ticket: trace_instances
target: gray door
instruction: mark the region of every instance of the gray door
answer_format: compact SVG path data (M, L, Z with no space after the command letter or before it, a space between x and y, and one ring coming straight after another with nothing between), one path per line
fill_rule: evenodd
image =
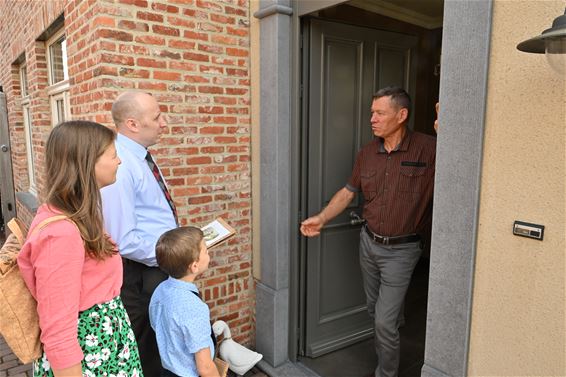
M417 39L412 36L317 20L312 20L304 26L304 73L305 103L306 143L306 208L308 216L314 214L327 205L333 194L344 186L351 172L357 151L372 138L370 123L371 95L379 88L390 85L400 85L414 95L414 62L412 50L416 45ZM348 209L325 227L320 236L306 241L304 350L307 356L316 357L366 338L372 335L372 325L367 313L358 257L359 226L351 226L348 214L352 211L360 212L364 197L357 195Z
M6 97L4 93L0 92L0 197L2 213L2 217L6 223L12 218L16 216L15 199L14 195L13 180L10 147L9 133L7 112Z

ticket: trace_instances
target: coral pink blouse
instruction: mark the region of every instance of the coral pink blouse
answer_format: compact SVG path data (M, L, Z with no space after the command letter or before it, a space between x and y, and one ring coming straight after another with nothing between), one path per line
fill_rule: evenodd
M24 281L37 301L41 332L41 340L44 350L52 368L59 369L66 368L81 362L84 356L77 340L78 332L77 326L79 312L87 309L96 304L106 302L119 295L123 273L121 259L118 253L102 261L94 260L86 254L83 242L79 232L74 224L64 219L50 223L30 237L23 246L17 260ZM47 218L61 213L45 204L40 206L29 230Z

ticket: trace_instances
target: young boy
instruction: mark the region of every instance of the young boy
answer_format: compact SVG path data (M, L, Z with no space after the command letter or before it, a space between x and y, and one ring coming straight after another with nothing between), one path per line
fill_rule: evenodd
M149 308L150 322L155 332L163 369L162 377L172 377L176 376L187 377L219 377L218 371L213 361L214 347L211 335L210 314L208 306L201 299L194 281L197 276L207 270L210 259L203 237L202 231L194 227L180 227L163 233L156 245L156 259L161 269L168 274L169 278L160 284L152 295Z

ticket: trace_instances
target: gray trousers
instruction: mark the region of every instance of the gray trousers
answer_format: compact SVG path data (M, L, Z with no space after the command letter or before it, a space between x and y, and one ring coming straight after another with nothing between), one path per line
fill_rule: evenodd
M378 365L375 371L375 377L398 377L400 354L400 339L398 327L398 319L402 316L401 311L412 274L422 252L420 242L416 242L387 246L376 243L367 235L366 231L362 228L360 238L360 262L369 315L374 320L375 348L378 360Z

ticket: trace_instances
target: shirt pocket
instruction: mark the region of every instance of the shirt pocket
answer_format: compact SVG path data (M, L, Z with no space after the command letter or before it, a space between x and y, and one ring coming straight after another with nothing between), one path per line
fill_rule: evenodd
M362 171L360 176L361 180L361 186L365 201L368 202L372 201L375 197L377 192L376 177L376 171L373 170L369 171Z
M405 166L401 166L400 171L398 187L398 192L420 193L424 190L426 183L426 175L427 167Z

